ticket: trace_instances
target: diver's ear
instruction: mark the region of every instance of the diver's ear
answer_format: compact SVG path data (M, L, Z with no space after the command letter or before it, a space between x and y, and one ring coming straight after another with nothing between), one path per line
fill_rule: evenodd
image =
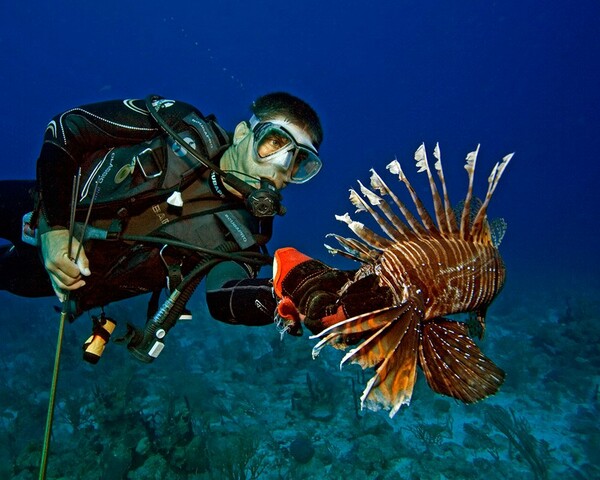
M240 143L242 139L246 137L250 131L250 127L246 121L241 121L236 127L234 132L233 141L233 145L236 145Z

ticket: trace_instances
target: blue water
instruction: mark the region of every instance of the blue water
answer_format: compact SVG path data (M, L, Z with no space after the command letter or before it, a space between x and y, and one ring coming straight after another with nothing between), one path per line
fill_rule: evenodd
M196 322L181 328L172 348L152 366L138 366L113 344L99 367L81 366L79 347L89 328L86 320L69 327L59 394L64 414L66 398L92 420L74 433L62 414L57 421L57 448L50 457L49 478L134 478L226 478L216 463L191 467L190 452L240 452L241 431L258 431L255 449L266 467L256 478L421 478L534 477L528 463L486 419L485 406L497 405L527 420L533 436L548 443L549 478L594 478L600 475L598 454L586 447L600 438L595 416L598 412L599 359L597 326L600 283L597 135L600 125L600 45L597 40L600 5L595 1L416 2L396 1L211 2L173 1L164 3L123 1L81 2L58 0L54 2L3 2L0 6L0 88L4 96L0 127L4 146L1 179L32 178L45 124L56 113L81 104L115 98L138 98L153 93L190 102L206 113L214 113L228 130L250 115L248 106L258 95L282 89L306 99L319 112L325 129L322 172L307 185L292 186L284 192L288 215L278 219L271 249L289 245L347 269L353 265L327 255L322 245L328 232L348 233L333 216L351 210L346 190L397 156L425 200L429 188L413 168L412 152L424 141L430 151L439 140L452 199L457 202L466 192L465 155L481 143L476 182L479 195L483 195L489 170L505 153L516 152L491 203L490 216L504 216L509 228L500 249L508 268L508 283L489 316L489 334L482 349L510 373L501 392L491 399L467 408L441 398L422 385L412 406L388 424L383 413L365 413L355 422L350 383L356 372L340 376L334 359L311 361L309 339L285 339L282 353L275 329L252 330L217 325L204 314L203 298L195 298ZM1 478L33 478L41 441L56 330L52 302L4 296L0 322L6 332L0 357L3 365L0 410ZM336 391L320 395L337 406L325 421L290 406L293 392L308 402L307 377ZM447 424L453 422L437 445L426 448L415 433L418 422ZM186 409L185 397L192 403L195 445L183 433L173 432L178 409ZM474 424L494 445L479 438L479 450L465 439L463 424ZM134 302L118 311L124 321L141 321L143 307ZM100 413L95 387L113 394L111 412ZM317 451L305 464L292 455L308 441ZM131 411L153 416L152 429ZM459 461L461 472L448 469Z

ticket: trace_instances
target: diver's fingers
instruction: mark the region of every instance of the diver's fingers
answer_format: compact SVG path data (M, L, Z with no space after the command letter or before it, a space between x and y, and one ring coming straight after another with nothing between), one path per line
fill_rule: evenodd
M77 263L76 263L79 270L82 275L87 276L91 275L91 272L89 266L89 261L85 252L84 248L79 249L79 254L77 259Z
M64 284L69 285L80 279L81 273L79 268L69 257L65 252L60 256L48 258L45 259L45 267L48 272L53 275Z
M86 284L82 279L79 267L69 258L65 252L61 257L57 257L53 259L46 259L45 266L53 282L59 288L63 290L73 290L81 287Z
M75 278L68 276L61 272L56 273L50 272L50 276L53 286L62 290L75 290L84 286L87 283L83 280L82 280L80 274Z
M75 283L70 286L67 286L64 284L53 275L51 273L50 278L52 287L56 295L61 303L62 303L67 299L67 295L68 291L76 289L81 287L86 284L83 280Z
M61 303L66 300L68 291L73 290L82 286L85 285L85 282L81 281L71 287L67 287L61 288L61 283L56 281L51 277L51 283L54 291Z
M89 275L88 259L83 249L79 249L79 242L75 239L69 240L69 232L64 229L57 229L45 233L41 236L42 244L42 253L44 260L44 265L50 277L53 288L60 300L63 297L66 291L75 290L84 286L85 284L81 277L82 273ZM76 263L72 260L77 254L78 249L81 262ZM71 244L71 250L69 253L69 244Z
M58 230L52 230L41 235L41 245L42 255L44 259L44 266L48 272L59 276L64 283L63 274L70 278L75 279L80 276L80 271L76 264L71 260L77 249L73 250L73 245L71 245L71 252L68 251L69 239L69 232L63 228ZM77 247L79 243L75 241Z

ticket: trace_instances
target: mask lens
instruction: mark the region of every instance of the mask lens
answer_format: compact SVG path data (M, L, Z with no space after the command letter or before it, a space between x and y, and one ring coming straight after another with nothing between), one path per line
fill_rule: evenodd
M271 127L270 128L266 128L256 136L256 147L257 153L260 158L265 158L281 151L294 143L293 139L287 134L280 129Z
M309 180L313 177L320 171L322 164L318 156L311 151L303 147L297 147L297 152L292 171L290 175L290 183L303 183Z
M254 135L254 145L256 156L256 160L261 163L269 163L287 172L291 170L289 178L291 183L303 183L309 180L317 174L321 168L322 164L317 154L313 150L298 144L292 135L278 125L268 122L256 124L253 129Z

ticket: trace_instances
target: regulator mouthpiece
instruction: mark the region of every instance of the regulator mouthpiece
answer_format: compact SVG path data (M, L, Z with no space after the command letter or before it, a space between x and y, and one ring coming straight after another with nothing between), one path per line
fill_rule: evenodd
M281 204L282 196L272 182L262 177L260 188L253 191L246 197L246 205L249 211L256 217L272 217L276 215L285 215L286 209Z

